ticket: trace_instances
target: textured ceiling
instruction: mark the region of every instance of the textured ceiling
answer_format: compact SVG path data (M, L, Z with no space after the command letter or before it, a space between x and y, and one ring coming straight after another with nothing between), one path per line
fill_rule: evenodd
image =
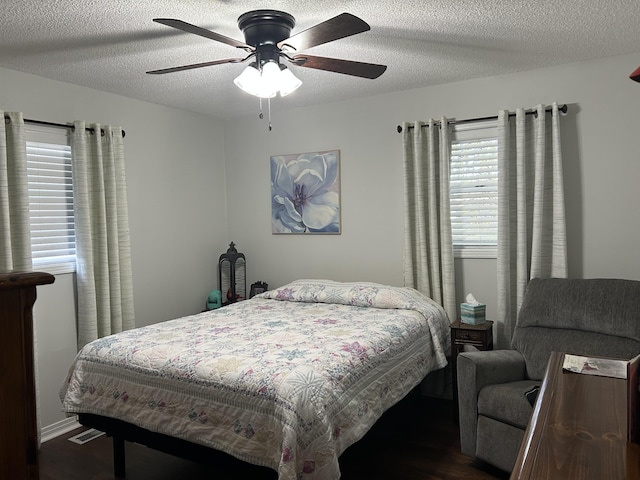
M264 8L286 11L297 19L292 35L343 12L354 14L370 24L371 31L309 49L310 54L389 65L387 71L379 79L371 80L298 67L291 68L304 83L295 93L285 98L275 98L273 108L284 109L531 69L638 51L638 65L629 65L629 73L640 64L640 0L429 0L412 1L370 0L342 1L302 0L291 1L173 0L3 0L0 15L0 66L142 100L224 118L256 113L258 100L240 91L232 82L245 65L227 64L157 76L144 74L150 70L240 56L233 47L151 22L156 17L176 18L242 41L243 37L237 26L237 18L247 11Z

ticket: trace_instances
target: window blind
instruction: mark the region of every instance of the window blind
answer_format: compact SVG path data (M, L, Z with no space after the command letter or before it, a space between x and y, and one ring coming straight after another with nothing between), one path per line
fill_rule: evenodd
M64 144L27 141L27 166L29 197L31 242L34 268L56 273L65 273L75 271L75 237L71 159L71 149L64 135Z
M498 207L498 177L497 160L498 148L497 137L455 140L452 144L450 172L450 198L452 237L454 247L467 247L490 246L495 247L497 243Z

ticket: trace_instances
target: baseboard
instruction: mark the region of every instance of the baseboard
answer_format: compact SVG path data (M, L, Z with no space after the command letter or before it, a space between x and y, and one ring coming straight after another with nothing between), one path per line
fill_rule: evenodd
M77 416L74 416L66 418L51 425L46 426L41 429L41 441L42 443L46 442L71 431L82 426L77 420Z

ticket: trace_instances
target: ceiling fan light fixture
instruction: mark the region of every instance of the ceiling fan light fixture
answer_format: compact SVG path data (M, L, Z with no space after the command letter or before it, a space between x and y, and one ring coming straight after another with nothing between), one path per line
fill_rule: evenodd
M296 77L290 69L283 65L281 65L280 68L281 69L279 83L280 81L280 93L281 97L286 96L293 92L302 85L302 81Z
M268 61L263 64L261 70L258 69L256 61L248 65L239 76L234 79L234 84L244 91L260 98L273 98L279 92L283 97L291 93L299 87L302 83L288 68L273 61Z
M280 69L278 64L274 61L268 61L262 65L261 72L261 92L267 93L268 95L261 98L270 98L276 95L279 90L280 84Z
M255 62L251 62L242 72L239 76L234 79L234 84L244 91L252 95L257 95L260 81L260 73Z
M262 71L258 69L257 64L254 62L247 66L239 76L234 79L235 85L245 92L260 98L272 98L276 96L278 89L279 69L275 63L269 62L262 67ZM265 75L265 68L268 63L272 63L273 67L267 67ZM273 71L274 67L277 71Z

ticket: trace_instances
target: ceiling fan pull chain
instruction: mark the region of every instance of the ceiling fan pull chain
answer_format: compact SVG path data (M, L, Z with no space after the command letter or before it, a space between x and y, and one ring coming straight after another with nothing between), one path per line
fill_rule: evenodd
M272 131L271 114L270 102L270 98L267 99L268 103L268 123L269 121L268 127L269 131Z
M264 118L262 110L262 97L259 97L259 118L262 119Z

